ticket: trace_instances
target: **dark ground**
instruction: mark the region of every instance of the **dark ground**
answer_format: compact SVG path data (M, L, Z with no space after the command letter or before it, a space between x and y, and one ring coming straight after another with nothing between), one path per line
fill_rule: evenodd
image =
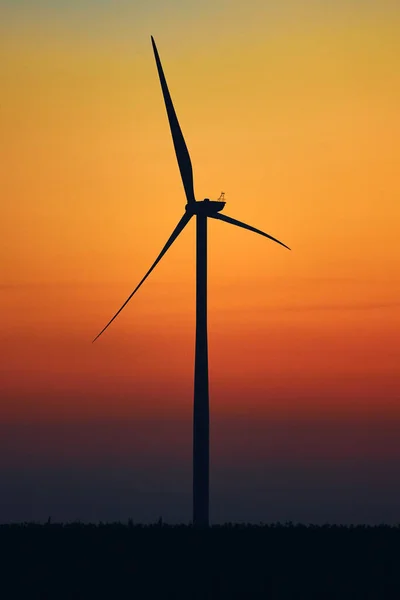
M63 599L119 598L128 599L253 599L306 599L331 600L400 598L400 527L335 526L271 525L266 526L234 525L215 526L205 531L199 531L187 526L168 526L160 523L150 526L114 524L38 524L0 525L0 597L9 600L15 598L52 600Z

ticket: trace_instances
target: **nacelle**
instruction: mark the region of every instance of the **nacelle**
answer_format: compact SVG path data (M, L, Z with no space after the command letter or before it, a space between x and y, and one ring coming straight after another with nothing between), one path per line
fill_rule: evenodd
M210 216L216 214L218 212L222 211L226 203L221 201L212 201L207 198L202 201L197 201L193 203L187 204L186 203L185 210L193 214L197 214L206 215Z

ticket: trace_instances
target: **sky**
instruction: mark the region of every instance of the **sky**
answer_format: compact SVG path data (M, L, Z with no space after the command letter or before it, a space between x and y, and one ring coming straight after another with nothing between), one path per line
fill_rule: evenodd
M266 231L291 247L291 252L255 234L217 222L209 222L209 343L211 431L210 521L370 523L399 523L400 331L399 211L400 127L400 6L392 0L302 1L145 0L0 1L0 74L2 85L0 112L0 183L3 199L0 226L0 522L32 520L116 520L189 522L191 518L191 472L195 305L195 225L191 222L126 309L95 344L91 342L147 271L182 215L185 202L150 41L154 35L193 165L196 197L216 199L225 191L226 214Z

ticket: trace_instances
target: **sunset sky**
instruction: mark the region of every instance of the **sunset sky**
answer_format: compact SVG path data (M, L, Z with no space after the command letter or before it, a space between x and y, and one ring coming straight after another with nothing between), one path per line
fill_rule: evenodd
M195 223L191 222L123 313L95 344L91 342L147 271L182 215L185 202L150 40L154 35L193 165L196 197L216 199L226 192L226 214L262 229L291 246L291 252L255 234L214 221L209 223L209 340L211 431L211 521L400 522L400 202L400 6L397 0L203 0L25 0L0 0L0 181L2 200L0 227L0 520L127 520L191 520L191 465L195 300Z

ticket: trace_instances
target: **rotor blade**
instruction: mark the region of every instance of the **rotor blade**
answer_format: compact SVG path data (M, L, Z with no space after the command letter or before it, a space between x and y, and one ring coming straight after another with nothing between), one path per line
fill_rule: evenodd
M195 202L192 165L187 147L178 121L166 81L154 38L151 35L151 39L157 67L165 104L169 121L172 136L177 159L186 196L188 203Z
M214 215L210 215L211 218L213 218L224 221L231 224L247 229L254 232L266 237L279 244L290 250L290 248L279 240L264 232L251 226L232 218L220 213Z
M94 343L100 336L109 326L115 319L137 291L147 278L161 259L190 220L191 214L185 213L174 230L170 237L155 261L151 267L124 303L115 314L112 318L107 324L93 340Z

